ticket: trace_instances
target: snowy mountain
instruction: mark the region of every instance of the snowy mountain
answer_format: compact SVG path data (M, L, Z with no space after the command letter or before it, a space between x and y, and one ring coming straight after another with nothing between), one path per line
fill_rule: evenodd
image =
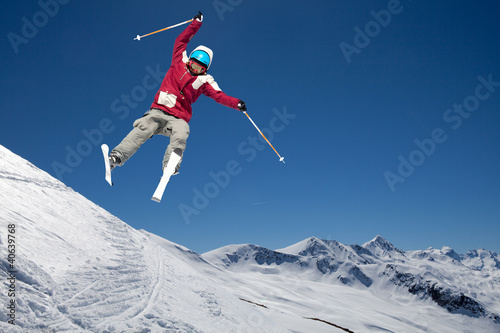
M355 332L500 332L500 285L499 254L485 250L473 250L462 256L446 246L440 250L430 248L424 251L402 251L379 235L363 245L345 245L336 241L324 240L313 237L286 248L275 251L253 245L231 245L204 254L203 258L222 269L232 273L238 280L237 284L228 279L225 284L236 294L246 298L252 289L252 299L259 300L261 305L275 309L282 309L287 317L291 313L305 317L315 317Z
M201 255L186 248L143 230L135 230L30 163L0 145L0 303L0 332L229 332L299 332L306 333L341 332L500 332L500 259L498 254L482 249L458 255L450 248L402 251L380 236L362 245L345 245L339 242L311 237L284 249L274 250L251 244L227 246ZM14 249L13 255L8 256L9 249ZM9 324L13 319L16 326Z

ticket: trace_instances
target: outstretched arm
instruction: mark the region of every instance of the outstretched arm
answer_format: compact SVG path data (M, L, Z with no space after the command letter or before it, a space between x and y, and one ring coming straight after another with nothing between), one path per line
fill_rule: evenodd
M234 97L232 97L226 94L220 89L218 85L213 78L214 77L209 76L208 80L203 86L203 94L215 100L216 102L231 108L243 111L241 107L240 108L240 103L243 103L242 107L245 107L244 102Z

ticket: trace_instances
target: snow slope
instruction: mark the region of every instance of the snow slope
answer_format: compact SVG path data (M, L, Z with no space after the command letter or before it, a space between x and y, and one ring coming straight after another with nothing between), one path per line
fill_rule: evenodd
M0 145L0 278L2 282L0 286L0 332L242 332L285 332L251 305L240 300L195 269L191 260L180 256L175 246L169 249L159 245L142 232L134 229L25 160ZM10 264L7 260L7 236L9 224L15 224L16 257L15 262L15 297L8 297ZM12 298L16 301L15 326L7 323L7 306Z

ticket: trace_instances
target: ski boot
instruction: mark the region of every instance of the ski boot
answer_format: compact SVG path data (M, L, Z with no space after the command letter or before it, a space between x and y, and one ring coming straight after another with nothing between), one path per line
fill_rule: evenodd
M121 154L115 151L112 151L109 156L110 167L112 171L116 166L121 166L122 164Z

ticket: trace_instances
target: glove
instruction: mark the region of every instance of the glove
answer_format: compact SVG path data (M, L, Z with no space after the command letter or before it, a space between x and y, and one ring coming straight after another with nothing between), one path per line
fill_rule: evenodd
M237 107L238 107L239 110L243 112L246 111L247 111L247 106L246 108L245 102L244 102L240 100Z
M200 10L198 15L194 16L193 20L195 19L199 21L200 22L202 22L203 18L203 16L201 12Z

